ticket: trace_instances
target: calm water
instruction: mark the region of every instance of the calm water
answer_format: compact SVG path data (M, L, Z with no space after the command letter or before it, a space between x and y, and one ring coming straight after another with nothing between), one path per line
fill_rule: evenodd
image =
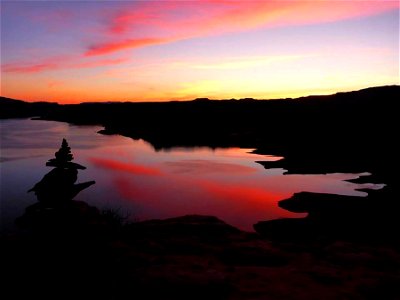
M363 174L293 175L283 175L284 169L275 169L267 170L254 161L279 159L278 157L253 154L250 149L231 148L211 149L206 147L194 148L177 148L172 150L156 152L151 145L141 140L137 141L120 136L105 136L96 133L102 128L94 126L74 126L63 123L47 121L17 120L1 120L1 178L1 221L3 230L11 230L14 219L22 214L25 208L36 201L34 194L26 192L48 172L52 169L45 166L45 162L54 155L60 146L62 138L67 138L76 162L85 165L87 169L80 172L78 181L95 180L96 184L78 195L75 199L85 201L99 208L109 208L120 209L121 213L129 213L132 219L139 220L173 217L188 214L214 215L231 224L245 230L252 230L252 225L258 221L286 217L300 217L305 215L291 213L276 206L278 201L290 197L293 193L303 191L333 193L347 195L366 196L364 192L355 190L362 188L380 188L380 185L351 183L343 180L355 178Z

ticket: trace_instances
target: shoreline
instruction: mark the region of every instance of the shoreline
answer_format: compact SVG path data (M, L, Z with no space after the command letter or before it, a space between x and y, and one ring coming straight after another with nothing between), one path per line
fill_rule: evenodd
M211 216L190 215L162 220L154 220L122 225L115 221L115 216L109 220L87 204L72 200L68 206L78 208L60 213L54 218L46 212L30 209L31 217L25 216L31 223L21 235L1 238L7 260L2 262L3 270L7 275L4 296L10 291L18 296L39 296L43 299L51 299L62 290L64 297L78 299L125 299L133 293L136 299L162 298L171 299L266 299L320 299L322 295L326 299L350 298L365 299L380 297L395 299L400 295L399 287L400 279L400 244L365 241L352 242L338 239L268 239L256 233L243 232ZM22 285L26 288L18 289Z

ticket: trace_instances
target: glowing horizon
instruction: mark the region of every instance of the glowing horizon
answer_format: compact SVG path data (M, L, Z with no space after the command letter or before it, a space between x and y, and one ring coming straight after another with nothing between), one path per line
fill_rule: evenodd
M240 1L130 1L82 2L68 1L46 2L1 2L1 96L30 101L49 101L63 103L78 103L88 101L156 101L189 100L200 97L214 99L247 98L267 99L306 96L313 94L329 94L375 86L399 84L399 1Z

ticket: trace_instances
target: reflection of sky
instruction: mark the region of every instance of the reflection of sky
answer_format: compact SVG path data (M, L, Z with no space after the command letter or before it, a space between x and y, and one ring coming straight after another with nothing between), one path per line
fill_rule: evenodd
M64 123L24 120L2 120L1 150L1 180L2 222L6 223L22 213L23 208L35 201L34 195L25 193L51 169L44 164L60 146L62 138L67 138L76 161L89 168L80 172L79 181L96 180L96 185L82 192L77 198L99 207L120 208L122 212L129 212L134 219L164 218L188 214L214 215L231 224L250 231L256 221L278 218L303 216L285 211L277 206L277 201L290 197L293 193L303 191L334 193L349 195L366 195L355 188L375 186L354 184L343 180L358 177L352 174L306 175L283 175L284 170L278 169L266 170L254 161L267 160L274 160L278 158L249 153L250 149L231 148L214 150L204 147L189 149L181 148L157 152L147 143L118 136L104 136L96 133L100 128L93 126L71 126Z
M106 142L110 141L117 145L126 141L118 141L113 137L106 137L102 135L89 136L102 128L91 126L90 127L69 125L63 123L53 122L33 122L29 120L1 120L1 146L2 150L0 154L0 161L24 157L28 157L40 155L47 157L53 155L60 142L60 137L73 141L75 149L87 149L99 147Z

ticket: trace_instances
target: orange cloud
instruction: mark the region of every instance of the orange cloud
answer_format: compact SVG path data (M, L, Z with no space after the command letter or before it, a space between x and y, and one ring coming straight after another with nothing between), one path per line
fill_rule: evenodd
M127 58L117 58L115 59L107 59L92 61L77 63L73 65L71 65L71 68L89 68L106 66L111 65L116 65L124 63L130 60Z
M2 65L2 68L3 72L14 73L35 73L52 69L58 69L59 65L56 63L47 63L42 63L33 64L25 63L14 63L6 64Z
M86 53L87 56L109 54L117 51L173 42L186 39L246 30L284 26L302 25L331 22L376 14L399 7L399 3L395 1L372 2L366 1L275 1L262 2L233 1L203 1L199 2L180 2L178 6L175 2L145 3L125 10L114 16L109 23L109 31L112 37L91 46ZM127 38L123 35L143 35L143 32L151 32L153 37ZM116 41L115 37L119 38L124 37L121 41Z
M65 83L64 82L57 80L53 80L49 81L47 85L48 85L48 89L49 87L50 89L56 87L61 86Z
M44 60L43 62L35 63L22 62L12 63L2 65L2 71L8 73L36 73L40 72L57 70L62 69L79 69L99 67L113 65L121 64L128 61L128 58L106 59L90 61L78 61L70 57L53 57Z
M102 168L109 169L117 171L130 173L138 175L157 176L162 174L160 170L156 168L148 167L132 163L126 163L108 159L96 158L91 158L90 161L96 166Z

